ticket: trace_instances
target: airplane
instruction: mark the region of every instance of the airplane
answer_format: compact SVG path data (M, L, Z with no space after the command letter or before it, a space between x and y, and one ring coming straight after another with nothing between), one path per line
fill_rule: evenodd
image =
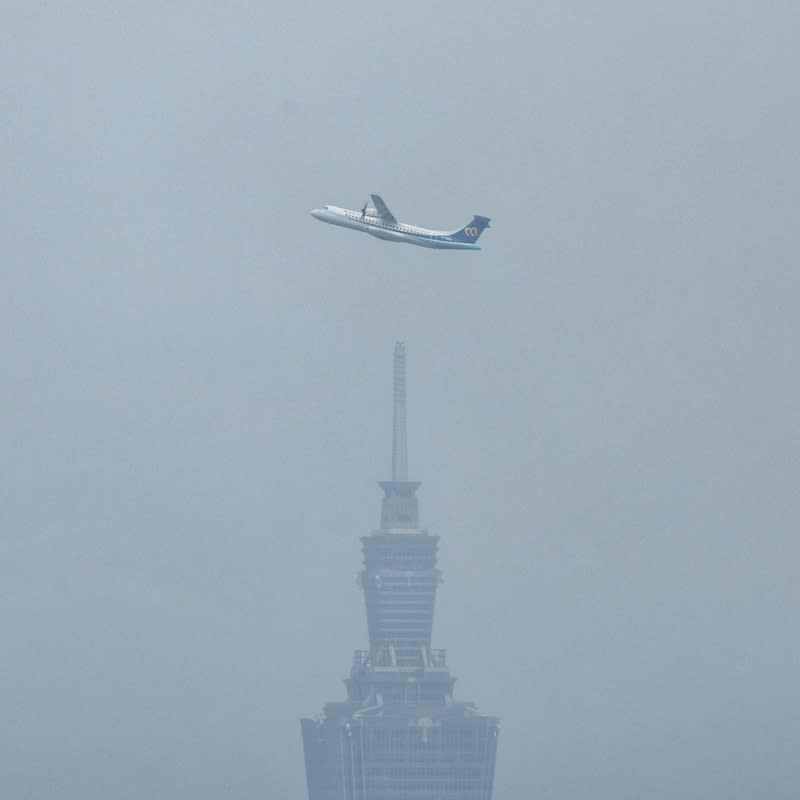
M371 194L372 206L365 205L358 211L327 205L310 212L313 217L321 221L365 232L384 240L396 242L403 242L430 248L481 250L476 242L484 229L489 227L490 218L475 215L471 222L459 230L450 232L431 230L404 223L399 223L389 210L380 195Z

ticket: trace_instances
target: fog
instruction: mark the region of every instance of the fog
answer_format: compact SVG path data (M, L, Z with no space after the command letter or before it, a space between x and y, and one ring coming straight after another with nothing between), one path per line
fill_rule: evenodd
M455 695L502 719L494 798L795 798L800 777L800 647L797 642L800 418L797 201L800 185L796 3L678 2L402 3L55 3L10 2L0 34L0 317L2 324L0 563L0 795L28 800L306 797L299 719L342 697L352 650L366 645L358 539L379 525L379 488L391 468L391 348L401 338L408 351L409 478L420 481L421 522L440 540L441 586L433 637L459 677ZM359 209L371 191L380 194L399 221L455 230L477 213L493 218L479 252L444 252L393 244L315 221L307 212L325 203Z

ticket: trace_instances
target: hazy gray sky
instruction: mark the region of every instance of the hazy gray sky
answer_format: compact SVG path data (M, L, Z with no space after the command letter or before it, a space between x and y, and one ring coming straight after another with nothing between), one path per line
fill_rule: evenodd
M395 338L408 342L410 477L421 480L422 521L441 538L442 586L433 636L458 674L457 695L502 718L495 797L569 798L795 799L800 778L800 647L797 636L800 445L798 214L800 117L797 3L734 2L336 3L8 3L0 33L0 309L3 368L0 556L0 795L27 800L305 798L299 718L342 696L352 651L368 641L359 589L360 537L378 525L379 489L390 467L391 357ZM476 213L493 217L480 253L432 251L387 243L315 222L307 211L326 202L359 208L370 192L380 193L398 219L439 228L460 227Z

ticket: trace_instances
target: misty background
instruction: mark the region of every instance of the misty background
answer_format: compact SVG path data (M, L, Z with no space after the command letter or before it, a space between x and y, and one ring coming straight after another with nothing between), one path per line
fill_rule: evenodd
M353 649L367 645L358 539L379 525L379 488L390 471L392 349L397 338L408 344L410 478L421 480L421 521L442 540L434 646L447 648L459 698L501 718L495 798L795 798L800 774L798 525L800 476L798 212L800 113L797 3L712 2L362 3L8 2L0 29L0 346L2 355L0 513L0 796L12 800L306 797L299 720L342 696ZM314 221L308 210L326 203L359 209L370 192L380 193L398 220L444 229L461 227L476 213L493 217L478 254L392 245Z

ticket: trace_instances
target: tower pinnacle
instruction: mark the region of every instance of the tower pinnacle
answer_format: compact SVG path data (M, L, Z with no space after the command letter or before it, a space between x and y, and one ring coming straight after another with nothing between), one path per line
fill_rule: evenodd
M381 530L385 531L418 529L418 503L415 494L420 484L408 480L407 434L406 427L406 366L405 347L403 342L397 341L394 348L393 421L392 464L392 479L379 484L384 491L381 519Z
M405 347L403 342L397 340L394 350L394 405L393 428L392 461L392 482L404 482L408 480L408 468L406 418L406 372Z

